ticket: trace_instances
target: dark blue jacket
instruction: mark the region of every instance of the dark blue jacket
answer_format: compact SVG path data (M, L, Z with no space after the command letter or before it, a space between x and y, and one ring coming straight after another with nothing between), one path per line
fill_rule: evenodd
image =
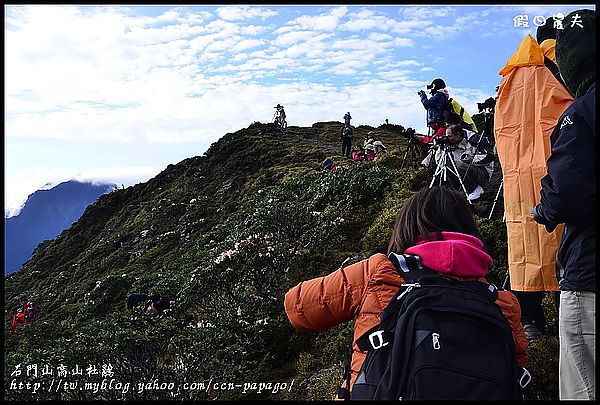
M421 93L420 97L423 105L427 111L427 123L429 124L433 122L436 116L440 115L444 116L444 111L448 100L445 95L438 91L436 91L432 96L432 97L428 99L425 93Z
M565 223L556 263L557 275L561 290L595 291L595 245L596 201L595 194L596 180L595 105L595 84L586 94L575 100L560 117L550 139L552 150L547 162L548 173L541 181L541 205L543 217L551 225Z

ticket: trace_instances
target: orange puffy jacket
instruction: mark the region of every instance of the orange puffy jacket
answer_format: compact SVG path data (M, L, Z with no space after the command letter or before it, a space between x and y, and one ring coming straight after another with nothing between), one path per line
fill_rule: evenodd
M353 354L351 362L351 387L366 356L366 352L359 351L356 340L371 328L378 324L381 314L404 280L400 276L386 256L382 254L375 254L369 258L334 272L326 276L302 282L289 290L285 296L285 310L290 321L295 328L310 331L324 331L336 325L356 318L353 342ZM407 249L405 253L419 255L424 265L443 275L454 277L462 281L475 280L486 282L484 276L493 260L484 252L482 241L469 235L451 232L442 232L442 240L434 241L421 240L413 247ZM496 302L511 326L515 343L518 364L524 367L528 356L528 346L523 327L520 321L521 311L516 297L510 291L499 291L499 297Z

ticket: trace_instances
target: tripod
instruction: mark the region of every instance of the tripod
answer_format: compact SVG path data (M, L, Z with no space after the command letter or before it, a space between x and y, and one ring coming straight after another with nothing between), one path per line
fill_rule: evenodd
M493 203L488 219L491 219L498 199L503 186L503 178L499 186L499 188ZM506 214L504 211L503 217L503 221L505 220L505 216Z
M406 148L401 163L400 168L403 168L407 157L411 162L411 164L413 167L418 160L421 154L419 147L414 140L414 136L410 136L408 140Z
M484 118L484 124L483 135L487 137L491 146L495 149L495 140L493 131L493 127L491 128L489 127L493 125L494 109L493 107L489 107L483 110Z
M472 202L468 199L469 194L466 189L457 168L451 153L448 149L448 146L445 144L438 144L441 149L441 155L432 178L429 188L432 188L436 180L436 178L439 179L439 185L441 185L448 180L448 172L453 175L457 178L466 197L468 202L472 205ZM453 167L454 169L447 167L447 163L448 159Z
M465 179L472 164L474 159L472 159L469 163L469 164L462 178L462 182ZM484 135L480 135L479 138L475 147L475 152L476 154L479 149L479 147Z

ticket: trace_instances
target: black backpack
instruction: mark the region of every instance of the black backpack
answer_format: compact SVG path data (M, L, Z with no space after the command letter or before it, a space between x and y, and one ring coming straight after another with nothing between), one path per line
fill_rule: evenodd
M421 265L419 256L392 254L388 256L406 283L401 286L382 314L380 324L365 333L356 342L360 350L368 353L352 388L350 399L407 400L446 400L451 399L474 400L522 400L522 389L532 379L527 370L518 366L516 359L515 346L510 325L495 302L498 296L497 289L494 285L475 281L461 282L450 280Z

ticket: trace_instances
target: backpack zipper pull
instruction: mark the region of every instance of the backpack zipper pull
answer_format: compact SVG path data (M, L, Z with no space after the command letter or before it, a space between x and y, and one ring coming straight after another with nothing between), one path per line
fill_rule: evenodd
M433 347L434 350L439 350L441 346L440 347L439 338L439 334L437 333L432 333Z
M420 284L418 283L414 283L410 284L404 284L404 286L408 287L404 292L397 297L397 301L398 300L402 299L404 295L405 295L409 292L415 287L420 287Z

